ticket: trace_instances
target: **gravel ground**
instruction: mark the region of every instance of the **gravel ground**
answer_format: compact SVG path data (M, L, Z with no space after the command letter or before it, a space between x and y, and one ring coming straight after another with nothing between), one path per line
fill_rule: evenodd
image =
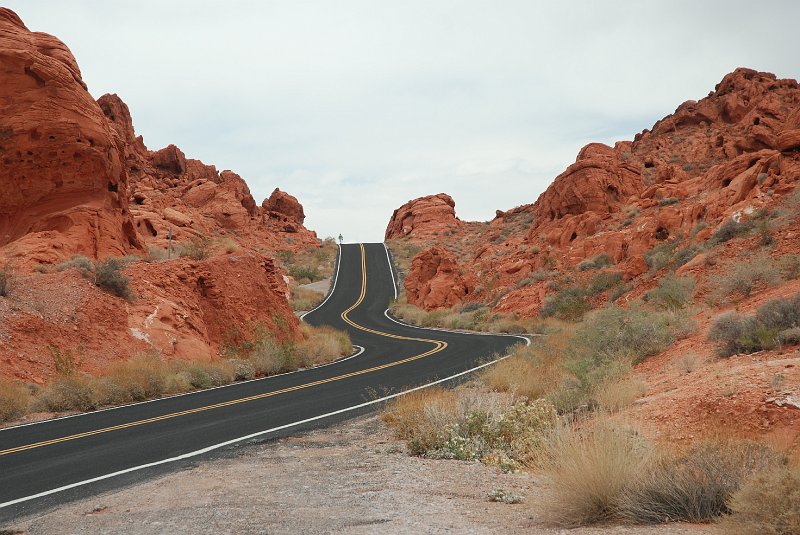
M23 534L185 534L208 533L233 534L257 533L280 534L352 533L357 534L433 533L567 533L576 535L593 534L688 534L715 533L710 526L673 525L654 527L611 526L569 530L546 527L538 517L539 504L548 491L541 475L527 473L505 474L477 463L424 459L407 456L376 416L368 416L302 436L242 448L239 457L221 459L58 508L43 515L26 518L7 528ZM490 503L486 493L497 489L525 497L522 504Z

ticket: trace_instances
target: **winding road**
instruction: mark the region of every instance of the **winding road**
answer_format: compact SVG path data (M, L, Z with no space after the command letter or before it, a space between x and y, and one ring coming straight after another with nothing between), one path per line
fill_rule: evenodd
M332 423L375 409L379 404L410 388L422 388L431 384L456 381L472 371L489 364L491 355L507 353L509 347L525 340L520 336L469 334L412 327L393 320L385 310L398 291L387 250L382 243L341 245L333 290L319 307L305 315L304 320L313 325L328 325L348 331L354 344L364 349L356 355L328 365L192 393L0 430L0 523L82 497L89 496L187 466L215 455L235 455L236 447L247 442L265 440Z

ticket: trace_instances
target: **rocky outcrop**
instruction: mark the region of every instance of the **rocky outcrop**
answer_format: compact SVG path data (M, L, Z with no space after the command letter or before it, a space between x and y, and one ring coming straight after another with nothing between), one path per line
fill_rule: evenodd
M574 271L581 262L604 253L625 280L635 279L650 269L643 255L662 242L674 243L676 248L689 249L702 243L728 219L745 220L763 208L769 209L796 188L800 174L800 89L796 81L779 79L772 74L739 68L726 76L706 98L681 104L677 110L631 140L618 142L613 147L593 142L582 149L573 164L560 174L534 204L498 212L488 227L456 219L453 200L445 194L410 201L394 212L387 230L386 239L404 239L423 246L438 242L456 253L465 270L491 282L492 291L466 296L495 304L495 310L535 316L554 285L526 280L533 272L565 273ZM425 292L426 277L410 280L409 294ZM464 243L480 244L478 249L464 250Z
M0 153L3 177L0 181L0 247L15 243L4 256L52 262L76 253L94 257L125 254L143 248L128 207L128 179L122 156L123 141L106 120L102 110L87 91L77 64L67 46L53 36L29 30L12 11L0 7Z
M385 233L385 239L392 239L410 236L418 238L428 237L440 232L452 231L458 228L460 223L455 214L455 201L447 194L442 193L412 200L395 210L390 220Z
M429 310L438 308L451 307L460 304L472 288L461 274L455 256L442 246L437 246L421 252L414 257L409 271L404 282L408 302Z

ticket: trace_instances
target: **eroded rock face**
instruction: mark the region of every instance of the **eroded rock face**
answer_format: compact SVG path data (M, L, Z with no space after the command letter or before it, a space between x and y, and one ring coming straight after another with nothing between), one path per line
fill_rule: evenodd
M390 220L385 233L385 239L392 239L409 236L420 238L439 232L456 229L460 223L455 214L455 201L447 194L442 193L412 200L395 210Z
M305 219L303 207L295 197L277 188L272 193L269 198L265 199L262 204L265 219L285 223L284 227L287 232L297 232L302 225Z
M426 309L447 308L460 304L472 288L463 277L460 272L455 256L442 246L437 246L421 252L413 258L411 266L404 283L408 302Z
M2 169L0 184L0 247L16 242L5 256L13 258L34 257L40 261L55 261L75 253L95 257L124 254L143 248L128 208L128 182L121 149L123 141L106 120L102 110L87 91L77 64L67 46L53 36L28 30L15 13L0 7L0 154Z

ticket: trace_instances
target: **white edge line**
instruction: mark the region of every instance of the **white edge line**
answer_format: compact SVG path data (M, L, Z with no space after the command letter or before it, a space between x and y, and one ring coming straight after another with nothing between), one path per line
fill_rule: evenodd
M108 479L113 477L201 455L220 448L267 434L355 410L372 405L457 378L496 363L509 357L505 356L500 358L448 377L398 393L335 411L243 436L174 457L140 465L56 488L6 502L0 504L0 509L67 490Z
M502 333L480 332L461 331L443 328L429 327L422 327L400 321L390 316L388 307L383 314L390 320L396 323L407 327L414 328L419 330L438 331L460 334L482 336L491 336L514 337L525 341L526 346L530 346L531 342L530 338L526 336L520 335ZM393 282L395 298L396 300L398 294L397 285L388 250L385 241L383 244L386 251L386 256Z
M103 412L121 409L175 398L185 396L194 395L213 390L238 386L244 384L251 382L262 381L337 364L358 356L365 351L361 346L353 345L360 350L353 355L324 364L266 376L248 380L238 381L224 385L170 395L143 401L130 403L111 407L100 408L95 410L25 423L0 428L0 433L6 431L25 427L96 414ZM326 299L316 307L300 316L301 321L308 314L321 307L330 297L335 289L339 271L339 263L337 260L337 267L336 274L333 285ZM341 246L337 245L339 248L339 254L341 254Z

